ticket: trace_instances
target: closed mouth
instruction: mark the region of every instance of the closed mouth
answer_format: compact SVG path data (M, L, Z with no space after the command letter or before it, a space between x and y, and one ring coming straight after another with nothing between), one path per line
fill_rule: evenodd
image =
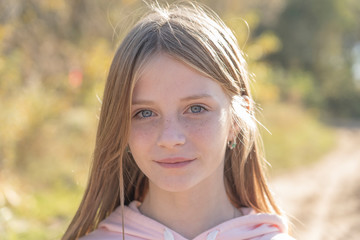
M155 162L159 164L161 166L167 168L178 168L183 167L189 164L195 160L196 159L180 158L165 158L167 159L156 160Z

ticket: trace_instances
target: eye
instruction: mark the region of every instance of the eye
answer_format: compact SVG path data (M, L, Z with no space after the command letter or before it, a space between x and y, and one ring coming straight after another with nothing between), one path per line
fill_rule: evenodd
M194 105L190 107L189 110L191 113L199 113L203 111L203 110L207 110L205 108L199 105Z
M153 116L155 114L150 110L140 110L142 111L137 112L135 116L135 117L142 118L148 118Z

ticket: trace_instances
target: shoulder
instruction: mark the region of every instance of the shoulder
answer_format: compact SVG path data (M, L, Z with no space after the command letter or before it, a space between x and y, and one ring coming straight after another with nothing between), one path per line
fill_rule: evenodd
M272 233L264 234L263 236L258 239L261 240L294 240L296 239L286 233L282 232L283 233L279 232L274 232Z
M274 236L271 238L266 238L260 240L294 240L296 239L292 237L285 233L280 233L282 234L278 234Z
M163 227L158 223L153 220L148 218L140 213L138 209L139 202L133 201L128 206L124 206L124 208L119 207L105 219L99 223L99 225L97 229L87 235L79 239L82 240L117 240L122 239L123 233L123 226L125 231L124 234L126 240L133 240L156 239L160 239L158 233L159 229ZM124 225L122 216L124 216Z
M81 240L117 240L122 239L122 233L107 231L109 230L99 228L85 236L84 236L78 239ZM144 239L140 238L126 234L126 240L142 240Z
M81 240L112 240L117 239L119 238L119 234L115 234L111 232L107 231L103 229L96 229L96 230L92 232L87 235L80 238L78 239Z
M243 216L238 218L230 225L237 233L241 233L245 235L248 239L269 240L296 240L288 234L288 221L286 217L277 214L265 213L258 213L251 208L242 208L241 211L243 214Z

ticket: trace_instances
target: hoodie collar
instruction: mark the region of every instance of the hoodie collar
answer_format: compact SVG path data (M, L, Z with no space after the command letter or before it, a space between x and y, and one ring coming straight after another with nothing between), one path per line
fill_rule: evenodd
M214 240L219 239L230 240L249 239L267 236L270 238L281 233L287 233L287 227L283 218L274 214L260 214L249 208L241 208L245 215L225 222L206 231L197 236L192 240ZM142 214L141 213L138 208L141 203L137 201L133 201L129 205L124 207L125 230L125 234L133 236L139 239L154 240L164 239L165 240L188 240L176 232L168 228L164 225ZM122 233L122 226L121 207L118 207L110 216L100 223L99 228L112 232L118 233ZM292 238L283 238L287 240Z

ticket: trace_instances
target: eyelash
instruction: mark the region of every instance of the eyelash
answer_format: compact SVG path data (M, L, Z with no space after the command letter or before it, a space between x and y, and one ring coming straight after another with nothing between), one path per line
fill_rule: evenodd
M142 119L149 118L149 117L153 116L154 112L153 114L153 111L146 109L145 109L138 111L134 116L134 118ZM151 112L151 116L146 117L142 116L138 116L145 112L147 111Z
M206 108L200 105L193 105L189 107L188 110L189 111L190 109L191 112L191 113L196 114L202 113L204 111L208 111ZM200 111L198 112L192 112L191 110L193 107L199 107L200 109Z
M143 119L149 118L153 116L154 114L154 112L148 109L144 109L139 111L134 115L134 118ZM199 114L203 112L204 111L208 111L208 109L200 105L193 105L189 107L186 112L188 112L192 114ZM143 117L145 116L139 116L141 115L145 112L147 112L147 111L151 113L151 116ZM201 109L197 112L193 112L190 110L194 107L198 107Z

